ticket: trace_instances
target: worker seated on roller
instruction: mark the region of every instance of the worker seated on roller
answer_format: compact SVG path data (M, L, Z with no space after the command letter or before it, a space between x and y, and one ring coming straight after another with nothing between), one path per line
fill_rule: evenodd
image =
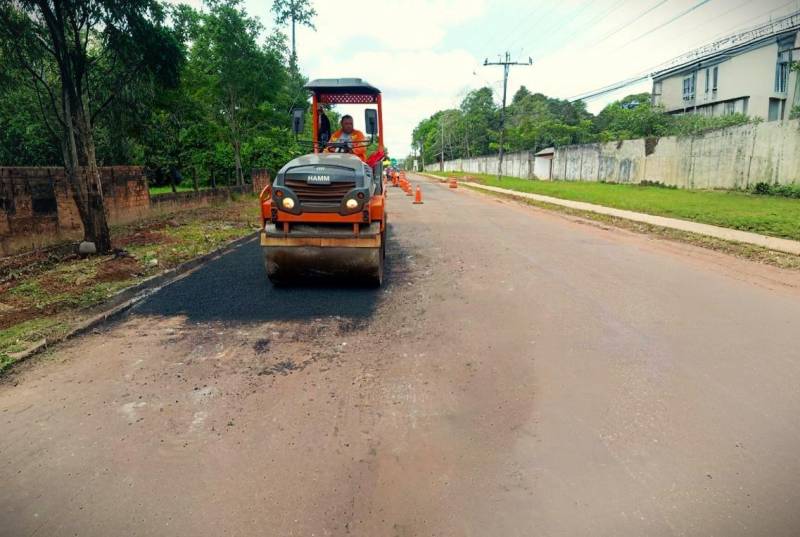
M341 118L341 128L336 131L331 135L326 152L337 152L352 153L362 159L362 161L366 161L367 138L361 131L354 129L352 116L346 115Z

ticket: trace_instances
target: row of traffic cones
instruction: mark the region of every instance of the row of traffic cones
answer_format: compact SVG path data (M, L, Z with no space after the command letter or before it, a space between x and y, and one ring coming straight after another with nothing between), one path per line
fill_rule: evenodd
M413 204L423 204L421 187L418 184L415 192L411 184L407 179L404 171L399 172L395 171L392 176L392 186L401 188L405 192L407 196L414 196Z

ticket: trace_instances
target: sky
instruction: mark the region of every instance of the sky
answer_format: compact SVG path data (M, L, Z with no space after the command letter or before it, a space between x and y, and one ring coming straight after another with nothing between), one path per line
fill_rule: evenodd
M457 106L467 92L486 85L493 88L498 104L502 96L502 67L483 66L484 59L495 61L508 50L514 60L527 62L532 57L533 65L512 67L508 84L508 100L520 86L557 98L568 98L646 73L663 62L731 33L800 10L800 0L442 0L366 1L314 0L316 31L301 27L296 36L301 71L310 78L360 77L381 89L384 95L384 124L386 143L392 155L400 157L410 153L411 134L417 123L438 110ZM649 81L645 81L587 102L589 110L596 113L610 102L628 94L651 90ZM268 30L274 26L269 0L244 0L247 12L260 18ZM288 26L281 29L289 36Z

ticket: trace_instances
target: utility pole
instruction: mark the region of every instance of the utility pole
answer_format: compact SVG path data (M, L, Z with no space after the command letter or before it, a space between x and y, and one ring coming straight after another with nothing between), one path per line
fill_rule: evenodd
M505 61L489 62L486 58L483 66L503 66L504 71L503 92L500 122L501 134L499 152L498 180L501 180L504 153L505 133L505 113L507 94L507 85L510 68L512 66L528 66L532 65L532 58L529 57L528 62L521 62L511 61L508 50L505 54Z
M444 131L442 118L440 116L440 150L441 148L440 157L440 172L444 172Z

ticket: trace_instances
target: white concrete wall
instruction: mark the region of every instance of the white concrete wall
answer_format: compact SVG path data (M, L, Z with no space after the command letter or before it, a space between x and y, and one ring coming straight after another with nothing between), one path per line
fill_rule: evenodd
M471 173L497 174L498 170L498 158L496 154L491 156L479 157L468 159L458 159L444 162L444 171L461 171ZM508 153L504 155L503 171L503 175L525 178L533 178L533 162L534 158L532 152L523 152L519 153ZM426 171L435 172L440 170L439 163L432 163L425 166Z
M641 139L601 144L574 145L557 148L553 162L552 175L553 180L575 180L637 183L646 180L686 188L710 188L743 189L759 182L788 184L800 182L800 120L759 123L723 129L692 137L665 137L649 141ZM497 172L497 156L445 161L445 170L493 174ZM506 175L524 178L534 178L529 164L533 158L529 152L506 155ZM427 171L435 172L439 170L438 162L426 167ZM646 155L648 145L652 150Z

